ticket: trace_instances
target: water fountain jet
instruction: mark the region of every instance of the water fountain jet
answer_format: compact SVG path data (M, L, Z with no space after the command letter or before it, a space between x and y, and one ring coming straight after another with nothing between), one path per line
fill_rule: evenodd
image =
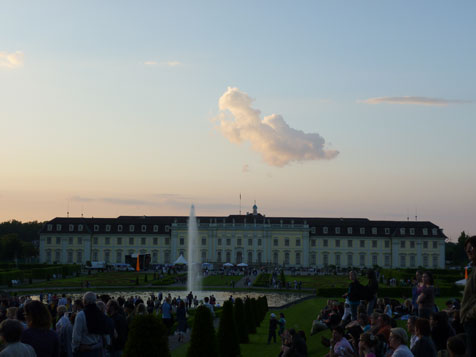
M188 264L187 285L187 291L191 292L201 291L201 265L199 257L198 233L198 229L197 222L195 215L195 210L194 205L191 205L190 214L188 222L188 241L187 260Z

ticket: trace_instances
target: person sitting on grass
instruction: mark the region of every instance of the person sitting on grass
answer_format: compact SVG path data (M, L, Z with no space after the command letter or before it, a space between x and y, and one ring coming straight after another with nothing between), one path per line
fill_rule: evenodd
M349 355L349 353L353 354L354 350L352 346L349 342L344 335L344 329L342 326L338 326L333 329L332 334L332 338L330 341L330 352L325 357L345 357Z
M415 332L418 337L418 341L416 342L414 346L411 350L415 357L436 357L437 353L436 348L430 336L431 332L429 320L422 318L418 318L415 323Z
M414 357L413 354L410 350L407 345L408 341L408 336L404 329L399 327L391 329L390 337L390 346L393 350L392 357Z
M376 353L377 349L378 341L377 337L373 335L369 332L364 333L360 335L359 343L359 347L358 352L359 350L359 357L376 357Z

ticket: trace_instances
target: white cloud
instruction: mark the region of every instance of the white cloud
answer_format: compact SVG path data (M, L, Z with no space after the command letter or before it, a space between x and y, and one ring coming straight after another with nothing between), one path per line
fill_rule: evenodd
M462 104L471 103L471 101L457 100L452 100L437 98L433 98L417 96L403 96L401 97L377 97L371 98L364 100L358 102L369 104L378 104L382 103L397 104L426 105L427 106L445 106L449 104Z
M12 69L20 67L22 67L24 63L24 56L23 52L19 51L13 52L12 53L4 52L0 51L0 67L4 67Z
M145 60L144 65L150 66L154 66L159 64L158 62L154 61L146 61Z
M291 128L280 115L274 114L260 118L260 111L250 107L253 99L237 88L229 87L219 100L220 113L217 119L219 131L232 143L250 142L253 150L261 154L265 162L272 166L282 167L294 161L305 161L323 159L332 159L338 155L338 151L325 149L325 139L316 133L307 133ZM231 113L232 119L228 114Z
M181 65L182 64L178 61L168 61L167 64L168 66L173 67Z

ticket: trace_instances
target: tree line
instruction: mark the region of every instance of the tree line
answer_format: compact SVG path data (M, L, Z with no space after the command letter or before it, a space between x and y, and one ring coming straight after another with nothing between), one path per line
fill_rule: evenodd
M39 252L38 253L39 232L43 226L43 222L31 221L33 222L23 222L15 220L0 222L0 261L7 262L27 259L38 256Z

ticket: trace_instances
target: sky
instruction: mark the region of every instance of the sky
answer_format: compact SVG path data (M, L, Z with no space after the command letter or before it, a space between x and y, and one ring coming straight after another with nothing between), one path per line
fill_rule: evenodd
M249 212L255 200L260 213L270 216L367 218L379 220L409 220L430 221L441 227L449 238L456 240L461 231L476 235L476 68L476 2L470 1L124 1L25 1L0 1L0 220L43 221L59 216L114 217L121 215L188 215L192 202L198 215L225 215Z

